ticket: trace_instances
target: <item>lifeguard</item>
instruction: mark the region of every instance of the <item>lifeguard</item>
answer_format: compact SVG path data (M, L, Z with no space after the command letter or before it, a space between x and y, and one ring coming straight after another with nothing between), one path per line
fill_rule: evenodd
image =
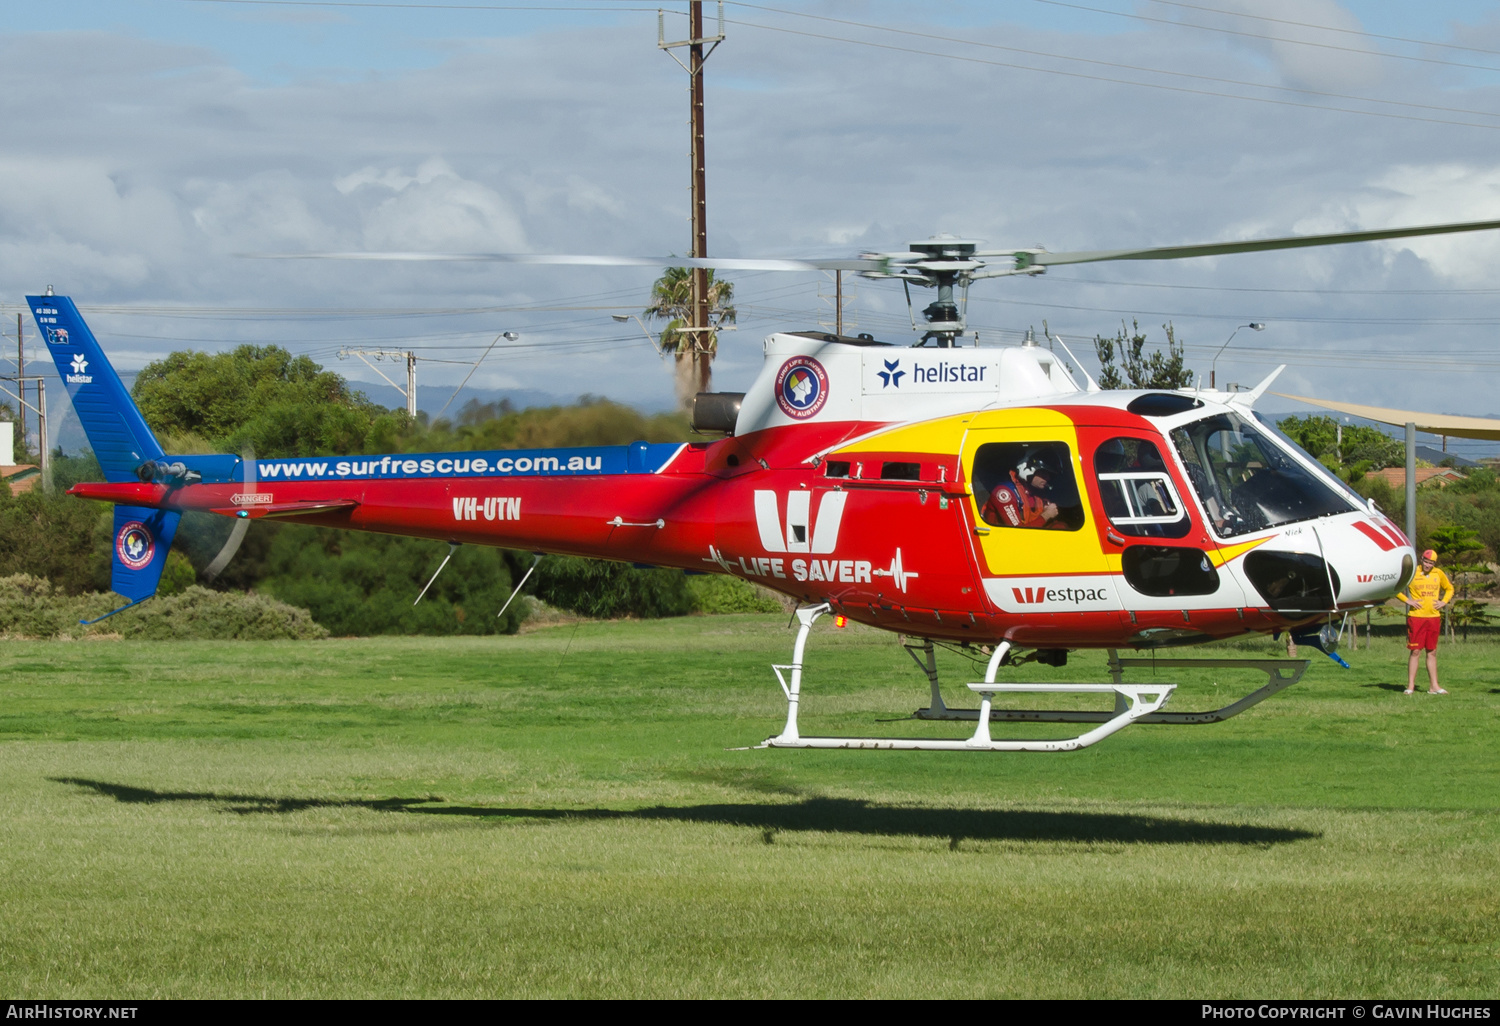
M1407 605L1408 647L1410 651L1407 695L1414 694L1420 651L1426 650L1426 661L1429 680L1428 694L1448 694L1438 683L1436 651L1440 635L1441 610L1451 602L1454 594L1453 585L1444 572L1436 567L1436 553L1429 548L1422 553L1420 566L1406 590L1396 597Z

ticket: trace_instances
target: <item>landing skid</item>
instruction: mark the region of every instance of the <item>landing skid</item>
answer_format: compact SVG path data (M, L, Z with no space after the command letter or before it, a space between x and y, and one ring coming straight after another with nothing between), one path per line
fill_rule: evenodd
M1111 684L1033 683L999 683L994 679L1011 646L1003 641L989 660L984 681L967 685L980 696L981 704L978 710L947 710L942 704L931 643L925 647L926 662L918 661L930 678L935 705L950 715L927 717L935 719L976 719L975 733L966 739L846 737L810 737L799 734L798 718L805 646L814 622L831 608L826 604L796 610L799 626L792 663L772 666L789 704L784 730L757 747L834 749L839 748L950 751L1007 751L1060 752L1088 747L1132 723L1139 722L1158 712L1177 685L1168 683L1134 684L1117 680ZM1098 714L1099 726L1076 737L1052 740L992 739L989 723L1010 710L992 710L994 694L1021 692L1113 693L1116 697L1115 712Z
M1260 670L1268 677L1265 685L1235 702L1215 710L1196 712L1169 712L1153 711L1140 715L1134 722L1169 724L1204 724L1220 722L1236 715L1298 682L1309 667L1311 660L1259 659L1189 659L1121 658L1115 650L1109 650L1109 671L1114 684L1098 686L1102 690L1117 690L1115 711L1003 709L989 708L989 721L1097 723L1109 722L1124 710L1123 698L1118 697L1125 671L1132 669L1171 669L1223 668ZM908 651L928 676L931 688L931 705L914 713L914 719L968 721L979 719L984 706L979 709L950 709L944 704L938 683L932 643L928 641L923 645L906 644ZM1062 690L1078 690L1074 685ZM1046 690L1041 685L1034 690Z

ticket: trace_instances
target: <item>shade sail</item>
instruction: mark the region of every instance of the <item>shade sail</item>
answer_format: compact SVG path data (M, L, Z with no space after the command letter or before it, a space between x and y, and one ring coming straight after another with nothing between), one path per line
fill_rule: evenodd
M1278 396L1373 421L1403 427L1408 423L1414 423L1417 430L1427 433L1455 437L1494 440L1500 440L1500 419L1459 416L1387 408L1280 393L1272 393Z

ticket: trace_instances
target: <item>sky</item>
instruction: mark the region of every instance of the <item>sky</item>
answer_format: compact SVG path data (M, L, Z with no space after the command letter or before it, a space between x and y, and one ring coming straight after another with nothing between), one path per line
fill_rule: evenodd
M252 259L243 254L355 250L673 255L689 249L686 73L657 47L658 7L624 0L473 4L245 2L233 0L0 0L0 107L10 128L0 160L0 355L13 357L15 311L47 284L74 298L125 376L173 350L271 342L314 357L392 405L400 398L347 349L417 351L423 406L435 413L499 333L513 330L472 373L469 395L605 396L651 411L672 405L671 375L638 325L609 317L643 310L655 271L443 263L393 264ZM1500 10L1479 2L1392 3L1321 0L995 0L989 3L853 0L842 3L725 3L726 39L707 62L708 252L724 256L839 256L894 249L941 231L1004 246L1073 250L1178 244L1500 217ZM1157 342L1170 322L1196 372L1249 386L1285 362L1276 390L1388 406L1497 416L1500 231L1474 235L1184 261L1063 266L1043 276L977 282L967 312L982 345L1011 344L1045 323L1093 370L1090 339L1136 322ZM735 272L739 331L722 336L714 387L741 391L758 372L764 335L830 321L832 283L815 274ZM914 339L901 287L863 280L851 287L851 329L903 344ZM668 38L686 35L685 2L663 4ZM1271 412L1307 411L1272 399Z

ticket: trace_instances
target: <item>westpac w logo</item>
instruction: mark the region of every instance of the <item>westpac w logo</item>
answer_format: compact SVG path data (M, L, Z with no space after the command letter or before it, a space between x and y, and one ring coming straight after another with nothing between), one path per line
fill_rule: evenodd
M1047 601L1047 587L1032 588L1011 588L1017 603L1030 604L1040 603Z
M754 507L762 548L768 552L802 552L824 554L833 552L836 547L847 493L840 491L823 492L814 522L810 491L790 491L787 495L785 519L781 516L777 494L770 490L755 490Z

